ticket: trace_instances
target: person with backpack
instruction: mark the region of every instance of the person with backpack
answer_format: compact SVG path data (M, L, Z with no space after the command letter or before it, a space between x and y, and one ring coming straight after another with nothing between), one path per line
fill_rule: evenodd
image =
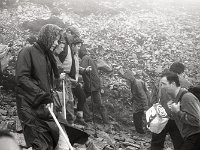
M151 144L151 150L161 150L164 148L164 144L165 140L167 134L169 134L172 140L173 145L175 150L179 150L183 143L183 139L181 136L180 131L179 131L175 122L172 117L170 117L164 129L158 134L152 133ZM166 92L166 89L161 88L160 85L160 80L158 83L157 90L154 90L158 93L151 93L153 94L155 99L152 99L152 102L155 103L159 101L160 100L161 105L164 107L169 117L170 116L171 116L171 112L168 107L167 102L172 99L170 95ZM183 77L184 72L185 68L184 64L183 64L179 62L175 62L169 67L171 68L163 70L163 74L165 72L171 71L175 73L179 77L180 85L183 88L188 89L192 84ZM178 139L180 140L177 140Z
M84 83L83 82L83 87L87 97L91 96L92 104L93 102L98 111L101 116L103 121L105 124L109 124L109 121L107 111L105 107L102 102L101 95L101 83L97 68L97 66L93 59L87 54L87 51L85 45L82 45L79 50L79 58L81 59L80 64L81 67L86 68L89 66L91 66L91 68L90 72L87 72L83 74L82 75ZM86 120L90 121L91 119L91 115L90 117L89 111L86 105L85 109L87 116L85 116L86 118Z
M163 74L162 74L160 82L161 88L165 89L167 93L171 96L172 99L167 103L172 115L171 116L175 121L180 132L184 140L184 142L180 149L181 150L199 150L200 148L200 103L197 97L196 97L185 89L181 88L178 75L170 71ZM178 140L180 139L175 139Z

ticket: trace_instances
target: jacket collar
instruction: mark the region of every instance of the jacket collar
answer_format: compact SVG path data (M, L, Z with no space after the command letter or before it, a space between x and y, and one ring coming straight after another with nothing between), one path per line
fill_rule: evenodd
M186 89L182 88L181 87L175 99L176 104L178 102L183 91L186 91Z
M43 54L44 54L44 52L41 48L37 42L35 42L33 46L37 49Z

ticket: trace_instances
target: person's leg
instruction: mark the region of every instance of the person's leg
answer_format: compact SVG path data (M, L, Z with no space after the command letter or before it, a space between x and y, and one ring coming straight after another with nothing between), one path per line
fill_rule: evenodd
M75 123L77 123L83 125L87 125L83 118L83 114L84 106L86 102L86 96L83 90L80 85L79 83L75 88L72 89L72 91L74 95L78 100L77 107L77 117L75 121Z
M174 149L176 150L180 150L180 149L182 146L184 142L184 141L180 133L180 131L179 131L177 126L174 120L169 119L168 123L169 127L169 130L168 131L172 140L173 146L174 144Z
M78 100L77 107L77 111L83 111L83 107L86 101L86 96L83 90L80 85L79 83L75 88L72 88L72 91L75 96Z
M67 101L66 108L66 118L69 123L69 124L73 125L75 119L74 110L74 102L72 101Z
M32 127L25 125L23 125L23 132L26 143L28 147L32 147L33 150L53 150L53 140L50 133L47 131L45 131L41 132L41 130L39 126L38 127L34 126L36 127Z
M158 134L154 133L152 133L151 144L151 150L163 150L164 146L165 139L168 132L168 122L167 124L163 130Z
M97 109L102 118L103 122L107 124L109 124L109 121L107 111L105 107L102 102L101 95L100 91L93 91L91 95L91 99L94 104L94 105Z
M91 113L88 105L87 102L84 104L83 113L83 117L86 122L91 122L92 120L92 114Z
M184 144L183 144L181 149L179 150L199 150L200 148L200 133L193 135L190 136L184 140Z
M144 134L145 133L143 129L143 119L142 118L144 114L144 111L140 111L136 113L133 113L133 119L136 131L139 133Z

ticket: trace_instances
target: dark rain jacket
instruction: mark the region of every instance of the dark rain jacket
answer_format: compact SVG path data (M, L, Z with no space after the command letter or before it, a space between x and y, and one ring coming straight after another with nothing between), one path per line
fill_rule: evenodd
M98 72L96 64L93 59L89 56L87 54L86 49L81 49L79 52L79 57L81 58L80 65L81 67L86 68L89 66L91 66L92 70L89 72L84 72L82 75L84 83L84 90L88 93L95 91L99 91L101 89L101 85L100 78L98 74ZM91 82L91 87L90 85Z
M51 76L52 72L50 72L51 66L44 54L43 50L39 46L37 43L32 46L24 49L20 52L18 56L18 60L16 72L16 80L17 84L16 91L17 94L16 99L17 105L18 115L21 121L26 142L27 146L40 145L44 145L35 147L41 147L45 150L50 150L57 145L57 143L59 136L59 132L58 128L49 113L45 106L46 103L53 102L51 96L51 89L53 81ZM59 117L59 121L65 125L65 129L72 144L76 142L82 144L87 140L88 136L87 134L83 132L68 126L66 121L60 118Z
M133 113L135 113L146 110L148 107L149 95L148 95L149 93L145 84L145 82L140 79L135 79L135 83L134 81L131 81L131 91L132 95L133 109Z

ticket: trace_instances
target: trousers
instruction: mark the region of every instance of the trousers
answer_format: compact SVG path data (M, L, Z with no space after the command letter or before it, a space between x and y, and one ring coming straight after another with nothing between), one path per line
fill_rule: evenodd
M168 132L172 140L173 146L174 144L174 149L176 150L180 150L184 142L182 137L180 133L174 120L170 119L169 118L168 122L163 130L158 134L152 133L151 148L151 150L162 150L164 148L164 144L167 133L168 135Z

